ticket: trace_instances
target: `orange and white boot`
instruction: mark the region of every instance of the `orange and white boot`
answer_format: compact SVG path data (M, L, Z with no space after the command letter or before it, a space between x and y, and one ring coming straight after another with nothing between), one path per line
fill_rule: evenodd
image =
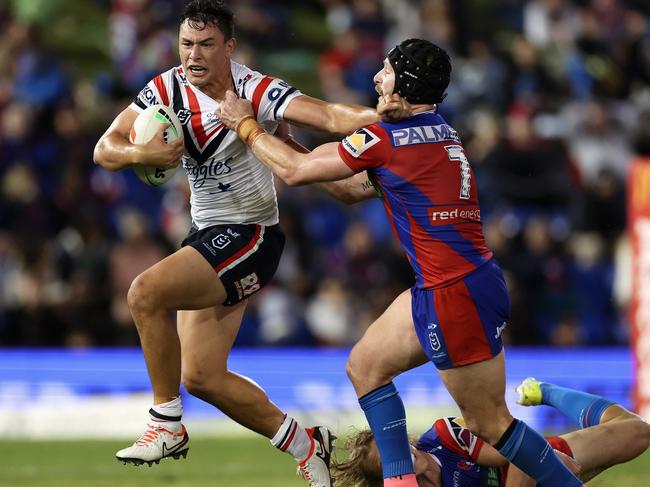
M151 467L154 463L158 464L160 460L167 457L171 457L175 459L186 458L189 448L189 436L185 427L182 423L169 423L171 422L157 423L152 421L147 424L147 429L143 435L135 441L133 445L127 448L121 450L116 453L117 460L121 461L125 464L130 463L138 466L146 462Z

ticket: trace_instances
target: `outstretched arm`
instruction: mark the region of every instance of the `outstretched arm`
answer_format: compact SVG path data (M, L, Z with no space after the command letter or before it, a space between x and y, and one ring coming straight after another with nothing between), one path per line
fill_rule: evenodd
M362 172L348 178L336 181L316 183L317 187L334 198L346 204L352 204L379 196L368 176L367 172ZM298 152L306 154L310 151L294 140L291 134L290 126L283 122L273 134L285 142L284 143Z
M346 204L352 204L379 196L368 176L366 171L345 179L337 181L318 183L317 187L336 199Z
M283 115L284 120L293 124L340 135L347 135L362 127L384 120L394 120L407 117L411 114L411 107L408 102L397 95L392 95L380 98L376 109L358 105L351 105L335 103L330 103L304 95L291 100Z
M266 133L257 123L252 115L251 105L241 100L232 92L228 91L223 102L221 103L219 116L228 128L235 129L242 140L250 146L255 156L275 174L289 185L293 186L317 182L333 181L347 178L355 174L341 158L338 153L337 143L329 143L318 147L313 151L307 154L298 152L278 138Z

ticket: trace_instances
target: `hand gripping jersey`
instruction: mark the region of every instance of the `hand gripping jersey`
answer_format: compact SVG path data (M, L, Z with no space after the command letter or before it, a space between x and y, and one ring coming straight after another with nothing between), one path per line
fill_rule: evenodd
M482 467L476 463L484 442L465 428L462 418L447 417L436 420L433 426L419 438L416 448L432 455L440 466L441 472L441 486L446 487L502 487L498 469Z
M138 112L153 104L162 104L172 107L183 126L185 148L182 163L187 174L191 191L191 214L195 226L199 229L218 224L258 224L268 226L278 223L277 202L272 173L254 157L252 153L233 131L228 130L214 113L220 104L187 81L182 65L169 70L150 81L135 99L130 108ZM299 91L280 80L265 76L233 61L231 61L231 74L239 96L252 101L255 116L262 127L268 132L273 133L277 127L290 100L301 95Z
M486 246L482 230L478 196L473 173L456 131L434 112L424 112L395 123L378 123L357 131L343 140L339 146L339 154L352 170L358 173L366 170L383 198L385 208L394 232L404 248L416 275L416 286L423 289L431 289L447 285L463 277L489 260L493 255Z

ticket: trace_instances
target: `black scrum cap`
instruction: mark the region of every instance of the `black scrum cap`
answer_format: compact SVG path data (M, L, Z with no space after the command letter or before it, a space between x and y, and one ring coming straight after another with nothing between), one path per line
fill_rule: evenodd
M394 92L406 99L411 104L432 104L442 102L446 95L445 91L450 81L451 63L449 56L444 49L428 41L419 39L408 39L393 48L388 55L388 59L395 72L395 83Z

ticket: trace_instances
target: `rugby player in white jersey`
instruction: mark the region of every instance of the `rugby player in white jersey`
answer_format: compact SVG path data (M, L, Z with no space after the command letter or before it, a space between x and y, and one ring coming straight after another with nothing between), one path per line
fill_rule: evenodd
M94 151L94 161L109 170L120 170L140 163L168 169L182 163L190 182L192 229L179 250L136 277L128 291L128 303L140 337L153 390L153 402L146 431L133 445L116 453L118 460L134 464L155 463L165 457L179 458L187 454L189 437L181 421L182 407L179 391L181 377L188 392L208 402L245 427L269 438L273 445L297 459L302 474L311 486L330 487L329 467L332 435L324 426L305 429L275 406L257 384L227 369L227 359L241 323L247 298L272 280L285 240L278 226L278 211L272 173L257 160L235 132L228 130L214 114L228 89L251 101L258 121L269 132L285 131L287 122L337 133L348 133L379 120L378 112L371 108L326 103L304 95L281 80L263 75L231 60L235 48L233 14L218 0L192 0L187 3L180 19L179 48L181 64L150 80L131 105L122 111L99 140ZM164 144L162 130L146 145L131 145L128 134L138 114L148 106L159 103L172 107L183 125L183 138ZM409 106L397 98L380 101L381 114L403 116ZM169 312L177 311L176 325Z

